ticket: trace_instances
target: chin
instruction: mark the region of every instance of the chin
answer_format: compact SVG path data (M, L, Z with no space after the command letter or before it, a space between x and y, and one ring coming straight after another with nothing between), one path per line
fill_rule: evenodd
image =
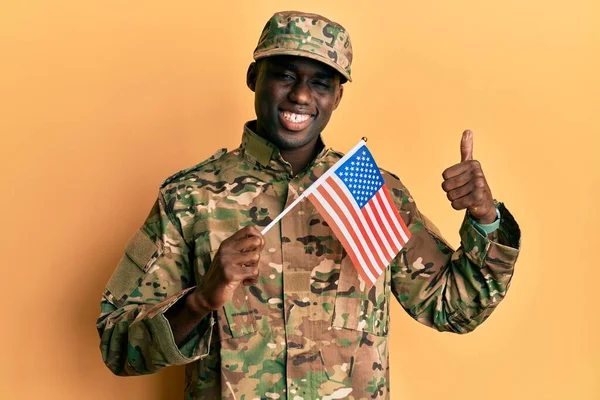
M278 135L277 144L280 149L287 150L292 150L303 147L318 137L318 134L313 134L310 132L293 132L282 130Z
M277 120L271 124L271 129L268 130L268 135L267 139L281 150L292 150L300 148L306 145L317 138L320 132L314 133L314 126L315 121L313 120L311 125L301 131L292 131L287 129Z

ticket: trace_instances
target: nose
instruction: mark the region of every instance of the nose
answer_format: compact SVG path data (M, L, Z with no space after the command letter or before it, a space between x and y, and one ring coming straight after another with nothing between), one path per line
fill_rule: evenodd
M290 100L294 103L304 105L309 105L312 101L312 94L308 85L304 82L298 81L293 87L288 96Z

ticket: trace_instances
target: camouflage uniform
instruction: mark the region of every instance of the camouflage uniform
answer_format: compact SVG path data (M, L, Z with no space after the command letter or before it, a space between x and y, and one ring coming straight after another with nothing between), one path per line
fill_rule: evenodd
M325 147L307 168L296 176L278 149L245 126L241 147L228 153L223 149L206 161L172 176L161 186L157 200L143 227L134 235L104 293L98 325L104 362L117 375L150 374L170 365L186 365L185 399L339 399L388 398L389 389L388 352L389 304L392 294L418 322L445 332L467 333L483 322L506 294L518 253L520 234L517 224L503 205L499 204L501 219L500 228L487 237L466 217L460 231L462 246L454 252L431 223L419 212L412 197L398 178L384 171L382 176L400 213L413 236L371 288L367 288L332 231L309 200L302 201L265 235L266 245L259 264L260 276L257 286L239 286L231 302L204 319L178 348L165 313L175 302L202 281L221 242L246 225L266 226L343 155ZM276 55L298 55L321 61L338 71L346 81L351 80L352 47L347 32L340 25L318 15L293 12L276 13L266 25L253 56L256 60Z
M325 147L305 170L293 177L291 166L283 160L278 149L245 126L241 147L228 153L223 149L206 161L172 176L161 186L157 201L143 226L134 236L104 293L98 325L103 358L109 368L118 375L148 374L170 365L186 365L185 399L364 399L389 398L388 340L390 299L392 294L415 320L439 330L466 334L485 320L506 294L518 253L520 231L510 212L500 203L501 227L486 238L466 217L460 231L462 246L454 252L431 222L421 214L409 192L397 177L382 170L384 180L402 217L413 236L371 289L367 288L331 230L309 200L301 202L265 235L266 245L261 255L259 284L247 287L239 286L232 301L199 324L178 348L164 311L202 280L221 242L242 227L252 224L263 228L343 155Z

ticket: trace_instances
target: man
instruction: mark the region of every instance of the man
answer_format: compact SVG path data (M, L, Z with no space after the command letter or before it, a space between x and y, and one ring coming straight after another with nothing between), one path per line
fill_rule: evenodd
M324 146L321 133L343 97L343 84L351 79L352 46L345 28L318 15L295 12L276 13L264 28L247 74L247 85L255 93L256 120L245 124L241 147L228 153L223 149L204 162L174 175L162 183L157 200L145 223L131 241L104 294L98 326L104 362L117 375L149 374L169 365L186 365L185 399L338 399L387 398L389 393L388 360L389 302L392 294L415 320L442 331L467 333L483 322L506 294L518 253L520 232L512 216L501 203L495 203L478 162L472 159L472 133L464 132L460 163L445 170L443 188L455 209L468 209L460 231L462 246L454 252L433 225L420 211L406 188L395 175L383 171L384 180L401 215L413 236L371 288L363 281L328 224L309 201L302 201L264 236L259 232L343 155Z

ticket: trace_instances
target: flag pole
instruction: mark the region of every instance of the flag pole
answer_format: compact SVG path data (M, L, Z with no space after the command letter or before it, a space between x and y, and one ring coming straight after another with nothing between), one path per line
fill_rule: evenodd
M292 209L301 201L309 195L313 191L318 187L320 182L324 181L327 177L334 173L338 166L355 154L359 149L365 145L367 138L363 137L350 151L339 160L330 168L319 178L301 195L295 200L284 210L270 223L261 231L261 234L264 235L272 228Z
M308 192L308 190L302 194L270 223L262 230L261 234L265 234L283 218L288 212L307 196Z

